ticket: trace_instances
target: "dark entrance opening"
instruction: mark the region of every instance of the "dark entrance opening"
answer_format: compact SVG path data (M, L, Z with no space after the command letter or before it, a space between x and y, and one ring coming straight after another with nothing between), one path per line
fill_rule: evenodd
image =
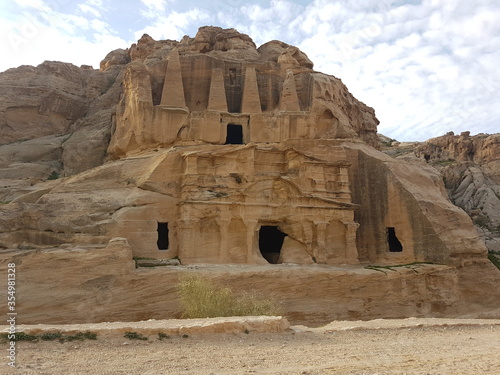
M403 251L403 247L396 235L395 228L393 227L388 227L387 230L387 239L389 246L389 251L392 252L401 252Z
M227 127L227 135L225 144L243 144L243 129L242 125L228 124Z
M157 230L158 234L157 246L159 250L167 250L169 246L169 234L168 223L162 223L158 222Z
M261 226L259 233L259 248L262 255L269 263L273 264L277 264L279 260L280 254L284 239L287 235L279 230L277 226Z

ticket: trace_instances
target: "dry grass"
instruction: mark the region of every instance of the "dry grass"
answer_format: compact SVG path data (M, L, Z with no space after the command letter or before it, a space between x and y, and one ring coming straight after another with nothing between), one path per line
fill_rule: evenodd
M281 315L281 309L278 303L270 299L263 298L258 296L254 293L247 293L241 296L236 296L230 288L226 287L219 287L209 280L204 279L196 276L190 276L181 280L178 287L183 311L182 318L206 318L217 317L240 316L246 316L269 315L267 316Z

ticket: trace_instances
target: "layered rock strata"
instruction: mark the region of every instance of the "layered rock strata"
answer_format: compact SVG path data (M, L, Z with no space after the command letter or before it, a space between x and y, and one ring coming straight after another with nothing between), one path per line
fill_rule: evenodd
M96 322L113 313L113 320L158 318L162 314L176 315L175 286L182 273L196 272L196 264L235 264L249 266L246 287L260 288L270 294L275 280L289 316L322 319L367 317L479 313L498 308L499 292L475 293L498 282L497 271L486 258L487 250L466 213L450 203L439 172L422 161L416 165L379 153L374 110L355 99L338 78L314 71L312 62L297 48L275 40L257 48L249 36L230 30L204 26L194 38L185 37L180 41L156 41L145 35L129 49L112 51L101 63L101 71L90 71L66 78L64 91L70 90L79 76L78 108L55 100L46 107L34 100L26 114L39 113L23 124L24 109L2 129L12 142L0 147L1 177L5 182L0 189L0 243L3 266L14 261L32 281L24 281L24 314L31 323L61 319ZM184 268L147 271L134 268L133 258L178 259ZM434 263L419 270L408 269L390 276L390 271L366 270L359 264L398 265L413 263ZM50 263L64 269L65 286L51 290L54 278L45 278ZM236 285L242 269L238 271L205 276ZM48 125L38 138L25 129L20 134L21 123L32 129L44 121ZM315 277L319 274L317 294L303 287ZM93 298L102 299L91 315L86 315ZM88 162L75 166L83 151L90 154ZM104 93L102 85L109 76L117 78ZM317 314L304 304L322 307ZM270 266L283 263L280 273ZM301 290L296 300L289 291ZM42 307L52 298L50 311ZM38 174L27 177L26 170ZM365 286L373 282L379 289ZM97 148L89 147L96 138ZM60 123L50 118L67 119ZM10 77L16 70L3 73Z

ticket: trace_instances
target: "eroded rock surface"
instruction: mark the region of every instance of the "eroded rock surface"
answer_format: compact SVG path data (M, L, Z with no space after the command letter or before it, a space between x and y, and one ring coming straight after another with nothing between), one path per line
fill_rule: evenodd
M418 160L434 167L441 173L448 194L451 201L466 212L472 219L490 251L500 253L500 134L482 134L471 136L469 131L456 135L451 132L443 136L431 139L423 143L403 144L396 143L394 147L387 147L384 152L409 160ZM391 141L386 139L383 143L387 146Z
M60 175L71 175L102 164L106 156L115 109L120 93L120 71L116 69L100 72L88 67L79 68L71 64L47 61L36 67L24 66L0 73L0 180L5 179L11 180L4 185L19 183L23 180L44 181L53 173Z
M440 173L428 163L442 146L418 149L411 162L394 159L378 151L375 110L356 100L338 78L314 71L312 62L297 48L275 40L257 48L250 37L233 29L202 27L194 38L185 37L180 41L157 41L146 34L127 50L114 50L103 59L100 71L59 63L45 63L36 68L23 67L0 74L5 94L0 99L0 128L6 143L0 149L0 243L3 266L14 261L23 271L24 315L34 322L51 322L57 320L100 321L113 314L112 321L176 316L176 282L186 272L196 271L199 264L234 264L252 266L241 282L242 269L211 269L204 275L244 290L251 286L269 293L279 290L290 317L318 322L341 318L463 315L497 310L500 292L494 287L500 276L486 257L487 250L466 213L450 202ZM470 158L469 163L486 163L495 169L495 139L461 147L448 140L445 157ZM489 192L470 192L460 179L464 172L450 170L446 188L455 190L456 202L493 201ZM170 271L135 269L132 258L177 259L183 266ZM433 263L418 270L364 269L363 265L400 265L414 263ZM479 184L497 175L478 175L471 164L470 178ZM26 74L26 82L17 89L12 84L20 73ZM47 264L65 270L47 278ZM21 98L14 107L11 88ZM64 286L53 288L58 278L65 278ZM484 202L482 212L496 211ZM280 272L267 268L282 263ZM97 307L88 313L93 300Z

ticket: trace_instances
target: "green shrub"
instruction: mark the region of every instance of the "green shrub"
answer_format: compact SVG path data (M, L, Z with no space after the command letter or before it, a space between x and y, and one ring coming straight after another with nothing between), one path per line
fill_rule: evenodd
M0 336L0 343L3 343L11 341L38 341L38 337L35 335L27 334L23 332L16 332L13 338L8 336L12 336L12 334L6 333L1 333Z
M131 340L133 339L140 340L148 340L148 337L147 337L136 332L133 332L129 331L125 333L124 337Z
M54 180L59 179L60 175L60 174L55 171L54 170L48 178L48 180Z
M48 332L37 336L37 335L28 334L23 332L16 332L15 337L13 341L31 341L35 342L40 340L39 339L46 341L51 341L58 340L62 342L67 341L76 341L74 340L82 341L87 339L92 340L97 340L97 334L89 331L85 332L79 332L74 335L70 335L68 336L64 335L60 332ZM4 342L8 341L8 334L7 333L3 334L0 334L0 342Z
M158 335L158 339L161 340L165 339L169 339L170 337L169 335L163 332L159 332Z
M64 338L65 340L70 341L82 341L86 339L92 340L96 340L97 338L97 334L89 331L85 331L87 332L79 332L74 335L66 336Z
M47 341L51 341L61 339L63 338L63 336L61 332L49 332L45 333L40 336L41 340Z
M181 280L178 287L181 301L181 305L183 309L182 318L206 318L217 317L240 316L269 315L281 315L281 310L276 302L271 300L261 298L252 293L247 293L239 297L235 296L231 289L227 287L218 287L210 281L197 276L190 276Z
M37 341L38 339L39 338L35 335L28 334L23 332L17 332L15 335L15 341Z

